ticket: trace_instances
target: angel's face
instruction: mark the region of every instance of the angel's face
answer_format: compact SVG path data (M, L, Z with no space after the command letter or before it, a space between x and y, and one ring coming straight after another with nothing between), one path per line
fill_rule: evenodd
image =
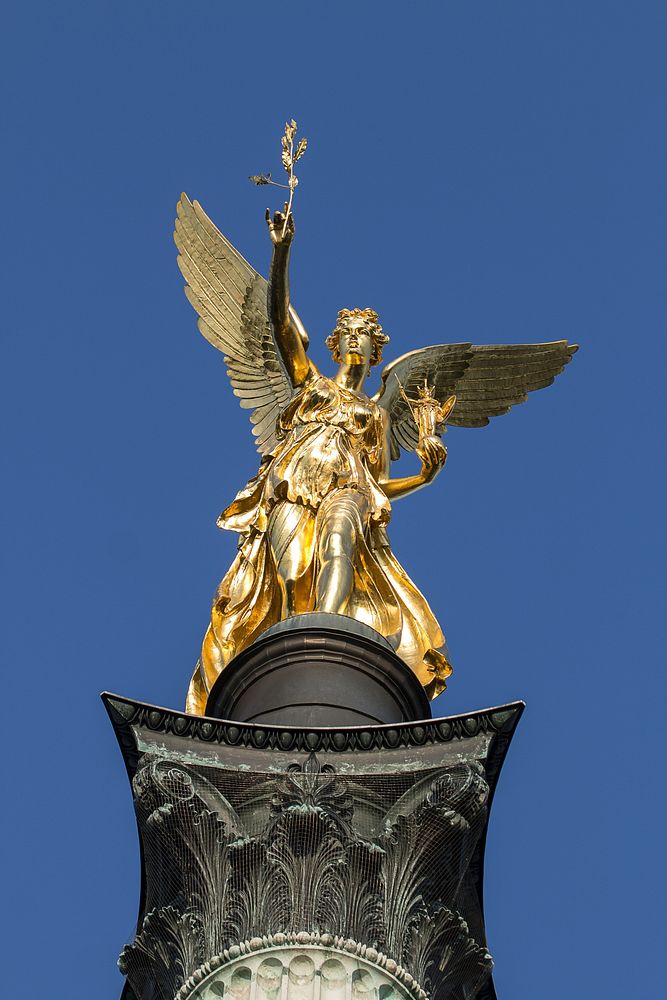
M343 363L358 365L362 364L369 365L373 352L373 342L371 334L363 318L350 317L342 327L339 333L338 352Z

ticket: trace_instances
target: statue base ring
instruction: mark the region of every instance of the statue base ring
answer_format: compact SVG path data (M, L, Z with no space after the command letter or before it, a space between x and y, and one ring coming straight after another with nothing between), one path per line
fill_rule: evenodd
M424 689L414 673L394 651L388 641L371 628L341 614L311 613L292 617L273 626L242 652L222 671L208 698L205 716L257 724L307 727L360 726L406 722L431 717L430 703Z

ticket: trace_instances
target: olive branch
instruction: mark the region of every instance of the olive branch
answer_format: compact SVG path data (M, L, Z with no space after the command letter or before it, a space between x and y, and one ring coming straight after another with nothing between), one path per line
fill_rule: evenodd
M288 175L288 184L282 184L273 180L271 173L267 173L249 176L249 180L258 186L273 185L290 191L283 227L282 235L284 236L292 205L295 190L298 184L298 179L294 172L294 164L304 155L309 141L305 138L301 138L295 143L297 128L297 122L293 119L286 123L284 133L281 139L281 158L283 166Z

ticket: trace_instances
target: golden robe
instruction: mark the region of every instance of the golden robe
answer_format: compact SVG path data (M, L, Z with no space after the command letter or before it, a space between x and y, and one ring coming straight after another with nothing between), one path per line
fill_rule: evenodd
M358 521L354 554L354 584L344 614L368 625L387 638L397 653L415 673L431 698L442 692L451 670L442 631L426 601L392 554L385 529L391 514L391 504L375 477L379 474L386 442L381 410L375 402L314 371L280 416L277 447L263 459L258 473L219 517L218 526L240 532L238 554L215 594L210 625L204 639L201 657L189 688L186 711L204 715L207 697L217 677L231 659L281 619L283 603L276 567L281 555L276 549L298 537L303 548L303 570L297 583L297 613L316 611L316 586L320 538L327 514L344 499L346 490L354 490L354 516Z

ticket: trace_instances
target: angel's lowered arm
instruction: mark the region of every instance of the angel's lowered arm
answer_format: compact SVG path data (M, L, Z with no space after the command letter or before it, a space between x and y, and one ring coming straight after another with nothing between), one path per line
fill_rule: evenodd
M422 467L419 473L412 476L397 478L390 478L390 423L388 415L384 410L382 414L385 433L385 442L378 481L385 495L391 500L405 496L432 482L444 466L448 454L442 441L436 437L431 437L424 440L417 449L417 453L422 462Z
M310 366L303 341L295 324L290 321L289 279L288 275L290 248L294 233L294 224L293 215L289 213L286 223L284 213L275 212L273 220L267 208L266 219L273 248L267 297L268 312L274 336L283 361L293 386L297 387L303 383L310 371Z

